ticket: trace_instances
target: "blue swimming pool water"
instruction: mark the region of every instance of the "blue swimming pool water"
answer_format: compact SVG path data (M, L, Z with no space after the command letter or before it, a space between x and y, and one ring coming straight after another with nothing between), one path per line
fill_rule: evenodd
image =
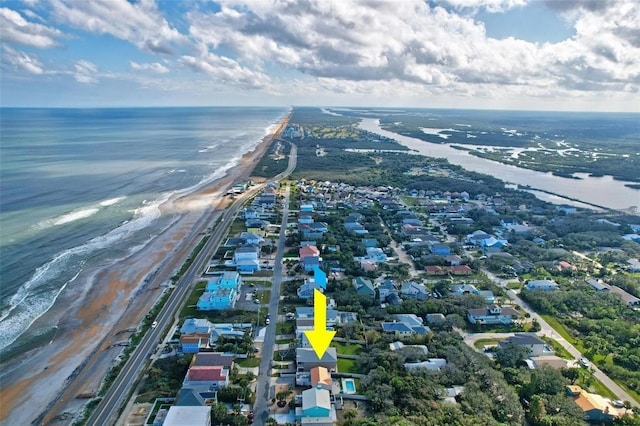
M344 385L347 391L351 393L351 392L355 393L355 384L353 380L349 379L344 381Z

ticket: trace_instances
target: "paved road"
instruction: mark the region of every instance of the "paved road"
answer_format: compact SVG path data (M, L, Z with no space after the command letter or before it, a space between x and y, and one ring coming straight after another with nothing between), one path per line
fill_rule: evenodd
M575 347L560 335L539 315L531 308L512 290L506 290L509 297L513 300L534 318L541 325L541 331L537 333L538 335L551 337L564 347L569 353L577 359L583 356ZM595 365L591 363L591 369L595 377L611 390L620 400L629 400L634 407L640 407L640 404L636 401L623 389L611 379ZM504 280L496 276L487 270L483 269L483 272L494 282L502 287L506 287L507 280Z
M214 224L222 215L222 222L214 230L211 236L190 267L177 283L175 288L164 306L156 317L157 327L148 331L134 350L111 386L86 424L100 426L113 424L121 407L139 379L149 358L158 347L158 343L162 341L163 334L167 328L173 324L173 315L182 304L192 288L196 278L200 276L208 265L211 254L215 252L227 233L227 227L223 224L230 223L237 213L247 200L254 196L265 187L267 183L279 180L287 176L295 169L297 157L296 147L292 145L289 163L287 170L269 181L251 188L246 192L237 197L234 203L224 211L215 211L210 215L209 223Z
M222 222L215 229L203 248L199 253L189 269L181 277L166 303L156 318L157 327L148 331L123 367L116 379L87 423L91 425L107 425L112 423L121 406L138 380L145 367L146 362L157 348L167 328L173 324L174 320L173 315L182 304L192 288L196 278L200 276L208 265L211 254L216 250L226 235L227 229L224 223L230 223L245 201L265 186L261 185L255 187L241 195L231 207L223 211L215 211L209 216L210 223L214 223L222 216Z
M285 195L280 233L274 267L274 271L269 304L269 311L272 315L273 320L267 328L262 348L262 354L256 388L256 400L254 405L255 425L260 426L264 425L266 420L269 416L268 407L270 403L269 394L271 367L275 343L278 311L282 278L282 262L285 246L289 202L290 198L290 189L288 185L285 188Z

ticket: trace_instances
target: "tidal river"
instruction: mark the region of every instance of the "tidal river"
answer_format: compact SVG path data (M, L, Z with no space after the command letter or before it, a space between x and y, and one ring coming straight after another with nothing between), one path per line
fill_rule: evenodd
M585 174L580 174L581 179L569 179L542 172L521 168L474 156L465 151L455 149L446 144L436 144L384 130L380 126L379 120L374 118L363 118L359 126L361 129L394 139L403 145L426 156L446 158L450 163L461 166L468 170L490 175L509 183L524 185L550 192L563 196L613 209L627 209L633 206L640 206L640 191L626 187L624 182L614 180L611 176L599 177L591 177ZM558 203L576 204L565 199L537 191L531 191L542 200Z

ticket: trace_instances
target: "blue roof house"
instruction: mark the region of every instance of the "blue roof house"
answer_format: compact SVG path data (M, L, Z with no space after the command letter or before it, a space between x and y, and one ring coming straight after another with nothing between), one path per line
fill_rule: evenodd
M197 303L197 309L206 311L213 310L220 310L231 309L234 307L237 300L238 294L235 289L225 288L219 288L214 291L205 291L199 299Z
M317 265L313 268L314 274L314 280L321 288L326 289L327 283L327 276L325 272L318 266Z
M220 288L226 288L238 290L242 283L241 279L240 274L234 271L225 272L220 276L216 278L209 280L206 287L206 291L214 291Z

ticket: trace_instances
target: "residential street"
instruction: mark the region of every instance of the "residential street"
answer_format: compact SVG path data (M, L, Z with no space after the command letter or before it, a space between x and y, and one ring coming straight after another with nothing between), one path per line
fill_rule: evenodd
M255 425L260 426L264 425L269 415L268 408L270 404L270 399L269 390L271 375L271 366L276 336L277 321L273 320L267 328L262 347L262 354L256 388L256 400L254 405L255 421ZM282 219L279 238L277 246L277 252L274 263L273 277L271 289L271 294L268 309L273 318L277 318L280 295L280 288L282 280L282 258L284 253L288 214L288 210L290 195L290 189L288 185L284 188L285 196L282 209Z
M551 337L564 347L576 360L583 356L574 346L561 336L541 317L534 311L512 290L506 290L506 285L507 281L496 276L484 268L482 271L495 283L504 288L511 299L524 309L524 311L529 313L541 326L541 330L536 335ZM606 386L622 400L629 400L634 407L640 407L640 405L623 389L612 380L595 365L591 363L591 369L594 373L594 376Z

